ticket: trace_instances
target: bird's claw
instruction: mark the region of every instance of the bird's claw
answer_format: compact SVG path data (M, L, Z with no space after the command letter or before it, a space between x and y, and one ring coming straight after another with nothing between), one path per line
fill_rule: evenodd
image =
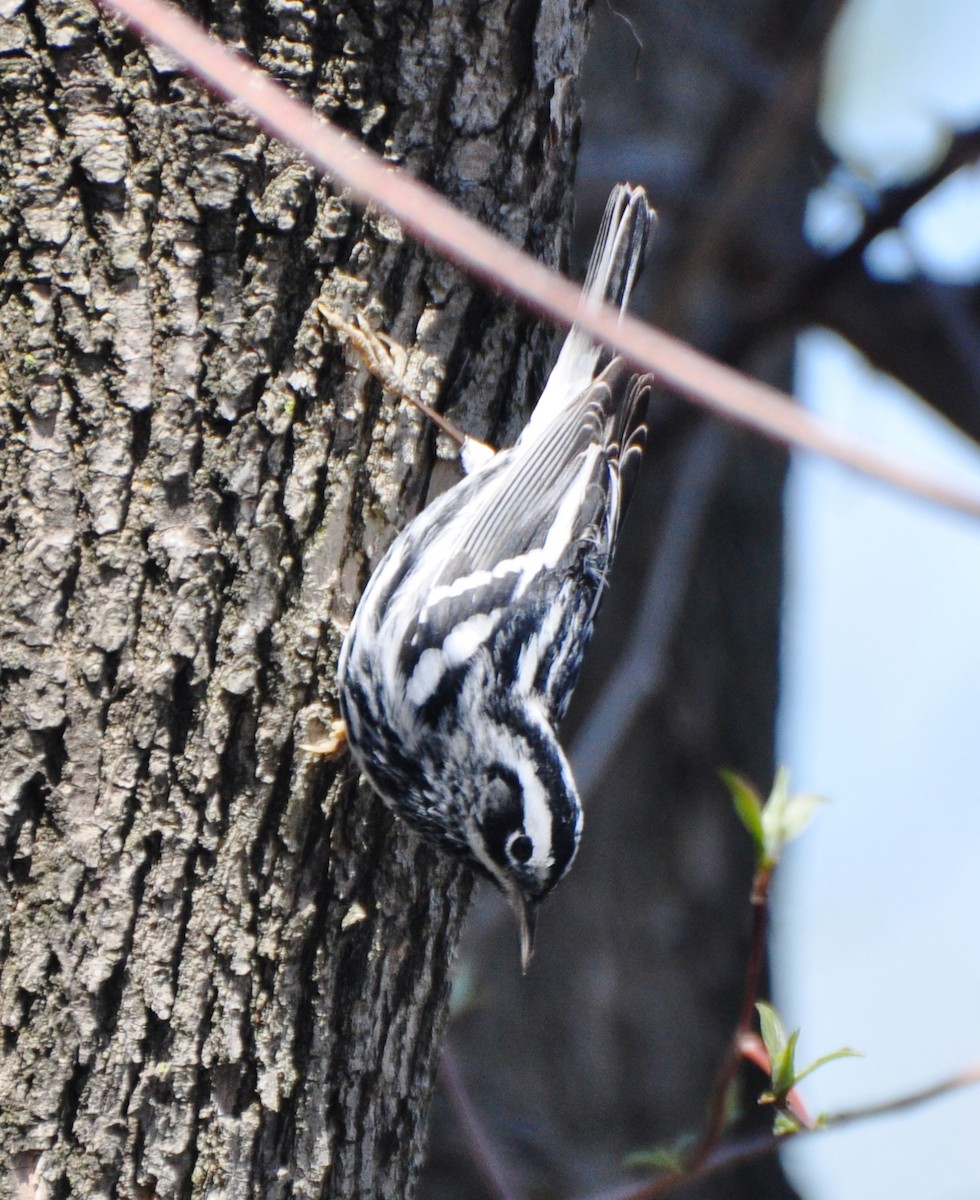
M387 335L372 328L361 310L355 313L353 322L321 300L317 304L317 311L332 328L346 337L361 358L366 368L389 391L402 398L415 402L407 389L406 376L408 361L408 352L405 347Z
M317 311L333 329L347 338L368 370L390 393L413 404L460 448L460 460L465 474L469 474L493 457L496 452L492 447L465 434L410 389L406 378L409 358L406 348L389 336L371 327L362 311L355 312L353 322L321 300L317 304Z
M347 727L342 718L333 719L326 728L322 736L300 745L300 749L312 755L325 757L330 762L341 757L348 749Z

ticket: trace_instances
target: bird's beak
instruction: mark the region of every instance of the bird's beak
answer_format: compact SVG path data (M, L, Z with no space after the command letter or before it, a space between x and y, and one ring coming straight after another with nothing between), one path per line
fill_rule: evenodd
M509 900L517 918L520 939L522 971L526 974L533 954L535 933L539 901L529 898L519 891L515 891L509 894Z

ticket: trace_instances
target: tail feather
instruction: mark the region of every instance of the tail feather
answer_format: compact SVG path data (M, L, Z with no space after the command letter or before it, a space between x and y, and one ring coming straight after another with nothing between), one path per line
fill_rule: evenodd
M629 184L618 184L613 188L606 206L584 284L587 301L603 300L622 309L627 307L634 286L644 262L648 237L656 218L649 205L645 189Z
M618 477L618 499L613 508L610 532L613 543L632 495L642 459L648 431L647 416L653 379L651 375L636 376L623 357L617 356L610 361L598 378L597 383L604 383L606 388L595 388L595 396L604 398L603 418L606 423L605 443L607 460Z
M620 522L629 505L636 483L645 447L648 430L647 416L653 380L651 375L632 377L624 406L626 416L619 459L619 470L621 495L619 516Z
M605 301L625 310L644 262L647 240L656 218L643 187L618 183L610 195L593 251L584 286L586 307ZM610 355L576 324L569 332L529 424L534 425L550 420L589 385Z

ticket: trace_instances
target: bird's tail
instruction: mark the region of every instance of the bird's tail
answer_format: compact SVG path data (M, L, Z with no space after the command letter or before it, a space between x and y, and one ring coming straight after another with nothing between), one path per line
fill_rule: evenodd
M617 306L623 311L627 308L633 288L643 266L648 237L657 219L643 187L626 183L616 185L611 192L593 250L584 286L584 306L592 306L604 301ZM609 353L594 342L589 334L575 324L568 334L543 392L530 420L530 425L549 421L586 388L609 359Z

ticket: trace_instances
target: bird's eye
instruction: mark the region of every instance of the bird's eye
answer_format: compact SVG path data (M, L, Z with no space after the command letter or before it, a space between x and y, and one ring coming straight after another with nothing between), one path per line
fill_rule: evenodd
M515 834L510 841L508 845L508 851L511 859L520 864L526 864L530 859L533 853L533 844L530 838L524 834Z

